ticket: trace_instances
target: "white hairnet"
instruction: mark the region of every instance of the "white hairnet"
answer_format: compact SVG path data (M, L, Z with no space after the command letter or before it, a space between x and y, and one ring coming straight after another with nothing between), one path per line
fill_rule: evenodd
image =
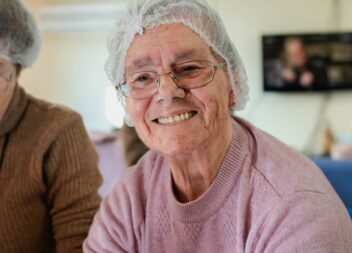
M133 40L136 33L143 34L143 28L147 29L151 29L163 24L182 23L198 34L212 49L217 54L226 61L229 79L232 85L236 100L236 103L233 109L238 110L243 109L248 99L248 89L246 73L240 57L235 47L231 41L227 33L220 17L216 11L210 7L205 0L136 0L129 8L127 12L118 19L115 31L111 35L108 42L109 52L109 57L105 65L105 69L111 81L115 84L119 84L124 82L124 76L125 60L128 48Z
M31 66L37 58L40 48L40 36L34 20L29 10L22 0L0 0L0 57L10 61L14 64L20 64L23 68Z

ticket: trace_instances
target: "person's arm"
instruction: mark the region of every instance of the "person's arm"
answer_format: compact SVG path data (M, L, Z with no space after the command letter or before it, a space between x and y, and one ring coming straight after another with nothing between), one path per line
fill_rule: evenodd
M72 252L82 252L82 245L84 240L87 235L94 216L99 207L100 201L97 190L101 183L101 177L98 170L98 161L96 153L89 139L80 117L76 116L65 126L60 131L52 143L45 156L43 175L47 190L47 200L49 207L57 253Z
M260 232L256 250L255 252L260 252L269 253L273 252L278 253L302 252L309 253L330 253L334 252L345 253L352 253L352 224L342 206L330 199L328 195L320 193L310 192L302 192L294 195L285 200L268 212L267 216Z
M145 228L145 223L144 219L145 215L144 199L143 194L144 184L142 178L128 174L123 180L116 185L111 193L104 199L98 212L95 217L88 236L83 245L83 249L85 253L139 253L143 248L143 232ZM136 168L134 172L138 170Z

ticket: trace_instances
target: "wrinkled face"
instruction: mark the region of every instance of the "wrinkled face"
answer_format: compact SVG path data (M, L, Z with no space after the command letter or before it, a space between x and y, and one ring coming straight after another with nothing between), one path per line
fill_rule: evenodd
M224 67L215 72L214 80L207 85L196 89L185 90L177 87L170 75L161 75L160 80L160 86L158 92L151 97L140 100L126 98L127 109L140 137L148 147L160 153L171 157L178 154L187 154L197 149L211 144L217 138L221 138L227 130L230 123L229 109L234 103L233 92ZM187 27L181 24L172 24L164 25L148 30L142 35L136 35L127 53L125 75L132 73L144 71L154 71L160 74L169 72L174 65L195 60L204 60L217 64L221 62L213 54L205 42L195 33Z
M1 105L11 97L12 97L15 81L16 83L16 69L14 65L6 60L0 58L0 105Z

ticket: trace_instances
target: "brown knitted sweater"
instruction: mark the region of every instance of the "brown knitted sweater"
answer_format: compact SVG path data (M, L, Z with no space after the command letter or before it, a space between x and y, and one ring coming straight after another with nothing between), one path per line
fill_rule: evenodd
M11 102L3 119L0 123L0 253L82 252L81 245L87 234L93 217L99 206L100 200L96 190L102 181L97 168L97 155L88 137L79 115L71 110L44 102L26 94L22 88L17 86Z

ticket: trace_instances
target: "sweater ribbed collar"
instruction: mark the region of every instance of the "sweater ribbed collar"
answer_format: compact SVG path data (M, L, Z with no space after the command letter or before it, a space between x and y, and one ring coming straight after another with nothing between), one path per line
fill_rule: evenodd
M217 173L217 174L209 188L200 197L193 201L184 204L177 201L173 194L171 174L168 169L162 170L169 172L167 181L169 185L167 187L168 205L174 216L178 220L182 222L198 222L206 219L210 217L227 201L237 182L245 164L245 161L249 154L250 140L244 128L235 120L232 121L233 131L232 138L230 144L220 168ZM163 166L167 166L164 162Z
M28 102L26 94L23 88L22 88L18 85L16 85L13 96L10 103L8 108L3 118L0 123L0 138L4 136L9 132L16 126L24 111Z

